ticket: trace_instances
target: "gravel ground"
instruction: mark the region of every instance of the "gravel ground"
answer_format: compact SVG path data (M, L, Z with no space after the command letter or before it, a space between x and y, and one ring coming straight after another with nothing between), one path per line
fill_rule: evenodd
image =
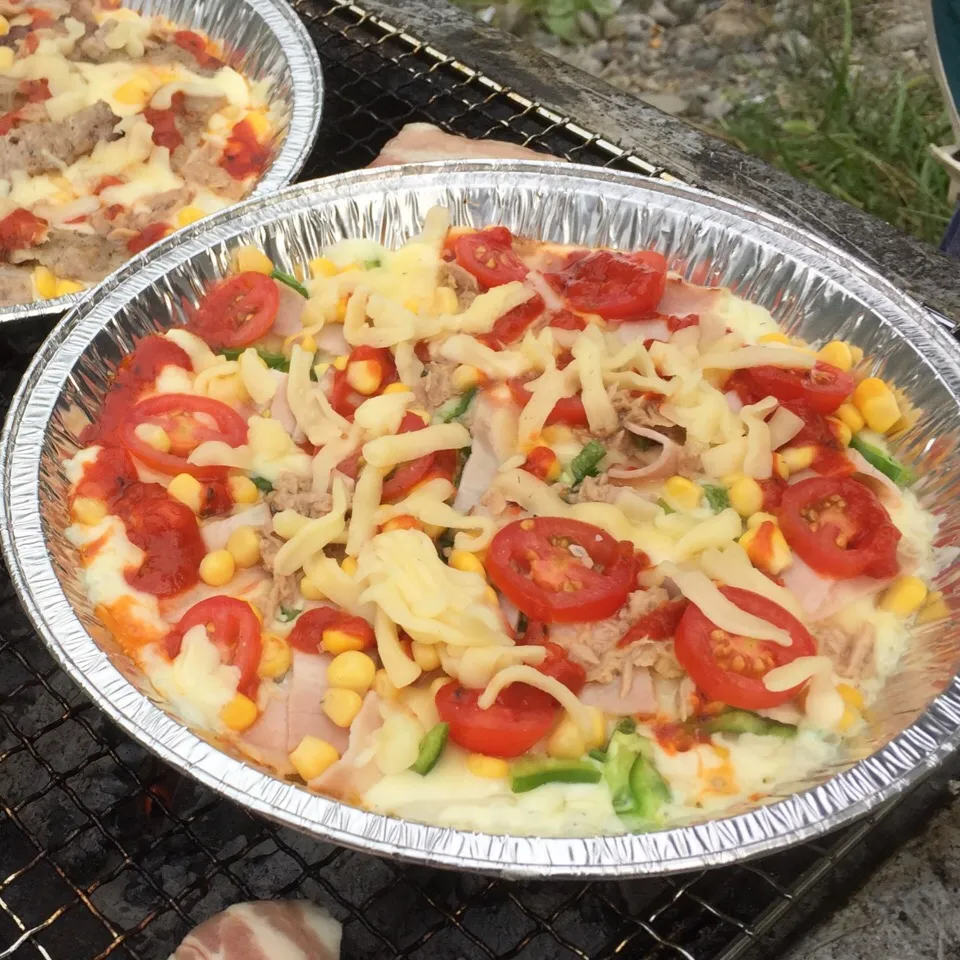
M717 125L738 101L770 95L776 89L777 77L789 60L809 54L818 22L818 3L828 2L836 9L837 0L627 0L605 21L585 9L576 15L582 43L566 44L533 22L522 23L516 9L500 7L497 20L523 33L548 52L639 96L658 108L709 128ZM920 0L889 0L878 2L857 3L853 63L860 69L881 77L899 72L910 75L928 71L926 31ZM485 20L495 13L490 7Z

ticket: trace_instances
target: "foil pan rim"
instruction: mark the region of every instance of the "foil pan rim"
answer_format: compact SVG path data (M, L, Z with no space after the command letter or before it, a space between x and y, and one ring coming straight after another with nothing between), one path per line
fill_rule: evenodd
M0 441L2 489L0 539L12 582L35 628L64 670L126 732L170 764L223 795L270 819L352 848L434 866L466 869L512 877L610 878L673 873L750 859L816 837L856 819L921 780L960 744L960 681L955 677L918 720L875 753L825 783L746 813L647 834L548 838L494 835L405 821L352 807L285 783L223 753L169 717L127 681L85 631L59 583L48 552L40 514L38 470L48 415L84 346L129 294L143 288L199 251L258 222L262 210L277 216L359 185L388 189L431 181L448 186L477 172L531 181L545 192L552 183L587 180L675 197L771 233L817 256L823 273L843 278L858 300L895 314L898 326L936 355L953 396L960 396L960 349L922 308L870 268L807 231L748 206L681 185L593 167L534 161L457 161L354 172L291 187L266 198L252 198L159 244L145 262L132 261L111 277L61 323L36 354L12 402ZM101 679L127 687L137 710L123 710L103 696ZM74 637L86 637L75 655L64 641L64 623ZM221 773L206 769L214 754Z
M287 132L278 155L246 200L265 196L292 182L305 165L318 137L324 101L324 79L318 52L304 24L289 5L282 0L238 0L259 14L268 28L278 39L291 68L292 108ZM97 286L85 290L51 299L0 307L0 326L28 319L64 313L78 306ZM149 254L149 249L124 263L140 262ZM218 0L227 4L234 0Z

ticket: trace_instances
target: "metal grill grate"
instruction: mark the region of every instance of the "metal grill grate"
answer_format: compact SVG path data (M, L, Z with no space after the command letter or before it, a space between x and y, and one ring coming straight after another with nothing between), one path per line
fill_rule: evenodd
M344 958L555 960L641 956L655 960L731 960L757 950L766 957L772 929L782 934L799 895L835 876L841 888L850 886L851 869L863 870L865 848L877 859L903 839L937 791L838 835L752 864L670 879L595 883L516 883L395 864L324 844L261 821L189 781L182 780L117 731L65 678L36 639L4 575L0 591L0 958L71 960L153 960L165 957L191 926L240 899L308 897L326 906L345 926ZM669 176L573 124L349 7L320 8L303 0L297 5L322 53L329 91L321 140L304 176L322 175L365 165L404 123L423 119L473 137L493 136L535 146L574 160ZM0 345L0 400L4 409L42 334Z

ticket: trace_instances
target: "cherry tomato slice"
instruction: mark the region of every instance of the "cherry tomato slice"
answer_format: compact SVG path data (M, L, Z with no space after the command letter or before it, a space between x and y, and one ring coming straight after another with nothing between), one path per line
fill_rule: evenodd
M854 387L853 376L821 361L817 362L811 370L784 369L772 366L752 367L742 372L743 379L757 400L769 395L781 401L800 401L816 414L825 415L832 413L850 396Z
M265 172L270 160L270 145L259 140L254 127L247 118L234 125L223 151L219 164L233 179L242 180L252 176L260 176Z
M23 208L18 208L0 220L0 250L9 251L22 249L34 246L41 242L46 235L48 225L46 221Z
M566 424L572 426L588 426L588 420L581 396L578 394L571 397L562 398L557 402L546 421L546 425L557 424ZM521 379L509 379L507 383L514 401L522 408L530 401L531 393L526 389L525 382Z
M247 346L266 334L271 329L279 308L279 295L275 280L260 273L244 272L224 280L205 294L188 326L214 349Z
M288 636L288 642L296 649L309 653L318 653L324 630L337 629L356 637L363 642L363 650L375 646L375 638L372 627L366 620L329 606L323 606L302 613L297 619L294 628Z
M136 570L128 570L125 575L127 582L136 589L162 597L168 597L194 586L199 582L199 565L206 551L196 518L189 507L169 497L161 484L134 483L115 503L114 512L123 521L128 539L146 554L142 563Z
M162 222L154 222L145 227L127 242L127 249L132 254L137 254L166 236L173 230L169 224Z
M618 647L624 647L640 639L666 640L673 637L688 605L688 600L682 598L674 600L668 600L638 619L624 634L617 643Z
M96 442L117 443L116 433L120 423L143 392L152 387L163 368L168 365L191 369L191 362L186 352L172 341L160 335L151 335L140 341L132 353L126 356L119 365L113 382L106 395L101 413L96 421L88 425L81 434L81 442L88 446Z
M180 652L184 635L192 628L202 624L206 629L208 638L220 652L222 663L240 668L238 692L248 696L254 695L260 681L257 673L262 651L261 626L249 603L230 596L214 596L198 602L186 612L164 641L169 658L174 659Z
M562 270L548 277L552 285L562 293L570 307L581 312L598 314L608 320L628 319L641 317L655 310L663 295L666 283L666 259L651 250L627 255L599 249L591 252L576 251L569 255Z
M547 649L547 655L544 661L535 668L541 672L557 680L577 695L586 683L586 671L582 666L570 660L565 649L559 644L547 641L541 644Z
M587 321L582 315L566 310L560 310L549 317L548 326L559 329L572 330L585 330Z
M453 245L457 263L475 277L481 286L487 289L510 282L523 280L530 270L512 251L512 235L507 228L499 226L459 236Z
M849 579L862 575L878 578L893 577L898 572L897 545L902 535L877 497L867 486L851 478L834 476L810 478L789 486L783 494L778 513L781 529L789 545L805 563L818 573L837 579Z
M528 327L542 314L545 305L538 293L534 296L497 319L491 331L486 334L479 335L476 339L495 350L499 350L508 345L521 339Z
M148 466L162 473L173 476L182 473L189 473L200 480L216 480L225 478L228 468L223 466L201 466L189 463L187 457L200 444L209 440L220 440L235 448L247 442L247 426L242 417L224 403L210 398L185 394L159 394L137 402L128 412L119 425L118 434L123 445L136 457ZM154 424L164 429L171 443L169 452L161 452L145 441L136 431L142 424Z
M456 471L457 459L457 451L449 450L429 454L411 461L398 465L384 481L381 498L384 503L392 503L403 498L419 484L435 477L443 477L452 481ZM428 425L416 414L406 413L397 432L399 434L417 431Z
M494 537L488 550L488 573L495 586L528 617L549 623L584 622L600 620L610 616L620 608L635 585L636 569L633 546L626 541L618 542L600 528L572 519L544 517L514 521L502 528ZM590 557L593 566L587 567L577 555Z
M468 751L506 758L516 757L525 753L549 732L559 711L556 702L535 688L520 684L514 684L504 689L488 709L481 709L477 703L482 690L464 688L458 683L449 683L440 687L434 697L440 719L450 725L449 735L453 741Z
M771 708L786 702L798 694L803 685L781 692L767 690L762 677L773 668L787 664L800 657L816 654L816 643L804 626L778 604L752 592L730 587L720 587L721 592L741 609L787 631L792 641L790 646L731 635L719 630L695 605L689 604L676 631L675 652L678 660L700 690L710 698L738 708L750 710Z

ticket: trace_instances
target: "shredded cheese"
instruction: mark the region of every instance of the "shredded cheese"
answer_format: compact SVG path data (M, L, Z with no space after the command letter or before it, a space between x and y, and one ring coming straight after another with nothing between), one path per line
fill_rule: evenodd
M274 573L279 577L293 574L300 570L309 559L317 554L345 529L345 516L347 505L347 497L341 478L335 478L332 493L333 502L330 512L318 518L311 520L279 549L274 560Z
M380 437L364 444L362 452L367 464L378 468L384 469L443 450L460 449L470 445L471 441L470 434L466 427L458 423L428 425L424 429L398 435Z
M541 690L553 697L565 708L581 732L586 736L590 736L593 729L593 720L587 707L574 695L570 689L555 679L544 674L529 665L513 665L500 670L489 682L477 702L480 709L489 709L503 689L513 683L523 683Z

